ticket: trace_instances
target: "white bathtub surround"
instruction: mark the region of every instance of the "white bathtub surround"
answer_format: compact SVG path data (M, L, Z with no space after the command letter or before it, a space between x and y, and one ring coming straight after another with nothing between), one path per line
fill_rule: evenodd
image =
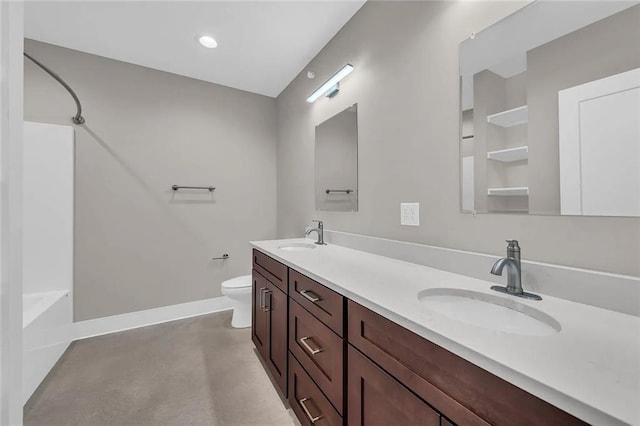
M24 294L23 299L23 328L27 328L40 316L61 299L69 296L69 292L64 290L59 291L54 291Z
M218 297L162 307L129 313L78 322L73 323L72 332L73 340L77 340L122 331L191 317L224 311L232 309L232 302L228 297Z
M48 292L24 294L24 323L23 346L24 350L23 357L23 405L28 400L71 343L72 299L69 291L52 291Z
M459 321L428 309L417 297L422 291L434 288L460 289L483 293L491 297L511 298L490 290L492 282L332 244L320 246L313 250L287 251L277 248L284 244L300 242L304 239L253 242L253 246L276 259L349 298L542 399L592 424L620 425L625 424L640 424L640 413L636 407L640 396L640 317L553 297L542 292L543 301L533 301L517 298L517 302L535 309L556 320L562 328L558 333L546 336L527 336L498 332ZM401 252L412 260L421 249L426 258L453 267L459 264L466 274L475 271L463 265L487 263L486 276L488 280L491 262L498 257L451 251L450 256L441 249L426 246L410 248L402 244L363 237L361 241L378 250L387 250L396 243L396 257ZM573 272L585 277L591 272L557 267L574 282ZM609 280L594 272L604 286ZM637 298L626 306L636 310L632 305L639 302ZM639 284L632 276L623 278ZM545 276L552 278L557 276L552 272ZM485 261L473 256L486 256ZM523 264L523 268L529 268L531 264ZM535 275L541 280L544 275Z
M40 123L24 122L23 160L23 248L22 252L23 282L23 404L26 402L72 341L73 302L74 152L74 131L72 127Z
M25 122L24 133L23 186L23 269L24 293L63 290L72 290L73 274L74 183L74 131L73 127L40 123Z
M640 277L629 276L537 262L527 261L527 246L522 243L522 280L525 290L534 293L540 293L577 302L633 315L640 316ZM505 285L507 276L496 276L489 273L492 266L500 256L380 238L329 230L325 230L325 240L329 243L443 270ZM497 243L502 244L503 240L497 239ZM503 249L506 255L506 242Z

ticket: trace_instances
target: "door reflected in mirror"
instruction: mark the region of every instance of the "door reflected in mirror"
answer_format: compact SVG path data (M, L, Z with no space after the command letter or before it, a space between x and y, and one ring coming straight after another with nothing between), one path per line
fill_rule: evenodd
M558 2L536 1L462 43L460 49L461 101L461 208L463 212L603 216L640 216L640 6L637 2L577 1Z
M358 211L358 183L357 179L358 165L357 103L346 109L315 127L315 190L316 210L333 211Z

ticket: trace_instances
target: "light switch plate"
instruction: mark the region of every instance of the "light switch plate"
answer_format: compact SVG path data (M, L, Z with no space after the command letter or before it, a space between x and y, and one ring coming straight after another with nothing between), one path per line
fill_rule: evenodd
M412 226L420 226L419 219L419 203L401 203L401 225Z

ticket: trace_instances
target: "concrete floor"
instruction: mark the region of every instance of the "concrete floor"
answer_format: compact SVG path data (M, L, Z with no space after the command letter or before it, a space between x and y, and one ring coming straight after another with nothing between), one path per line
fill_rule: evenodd
M24 425L81 425L85 426L122 425L292 425L296 424L280 398L251 344L250 329L234 329L230 327L231 312L227 311L78 341L70 347L24 407Z

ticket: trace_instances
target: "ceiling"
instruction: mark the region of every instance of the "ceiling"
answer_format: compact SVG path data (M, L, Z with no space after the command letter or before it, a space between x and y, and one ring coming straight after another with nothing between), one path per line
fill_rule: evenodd
M272 97L276 97L359 9L366 0L317 1L200 1L144 1L64 2L50 1L25 3L25 37L85 52L231 87ZM218 42L217 49L205 49L196 42L196 35L212 35Z

